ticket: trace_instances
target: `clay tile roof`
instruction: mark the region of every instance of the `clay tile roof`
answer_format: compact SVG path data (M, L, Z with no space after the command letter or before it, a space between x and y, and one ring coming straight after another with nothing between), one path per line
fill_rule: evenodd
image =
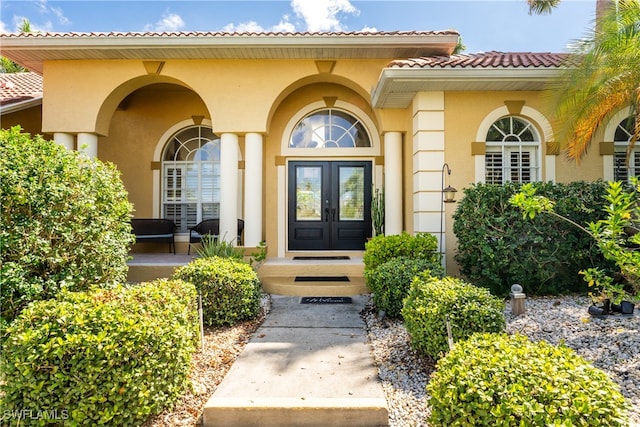
M567 54L561 53L500 52L492 51L491 52L468 54L460 54L448 56L437 56L405 59L392 61L388 66L394 68L549 68L560 67L567 64L571 57Z
M456 30L440 30L436 31L383 31L371 32L363 31L341 32L241 32L207 31L171 32L55 32L10 33L4 33L0 36L4 38L48 38L105 38L103 37L116 38L155 37L161 38L164 37L173 37L177 38L192 37L221 37L276 36L284 38L290 37L311 36L317 37L320 36L330 38L338 36L369 36L392 35L402 36L427 35L460 35Z
M13 73L0 74L0 104L2 106L18 102L42 97L43 85L43 80L41 76L35 73L29 72Z

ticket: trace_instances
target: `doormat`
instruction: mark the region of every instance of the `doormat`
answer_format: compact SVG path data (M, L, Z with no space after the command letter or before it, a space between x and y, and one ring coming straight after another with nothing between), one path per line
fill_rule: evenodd
M352 297L301 297L300 303L303 304L352 304Z
M346 276L296 276L293 282L350 282L349 278Z
M348 282L351 280L346 276L296 276L294 281L297 282Z
M295 256L294 255L293 260L348 260L351 258L348 256Z

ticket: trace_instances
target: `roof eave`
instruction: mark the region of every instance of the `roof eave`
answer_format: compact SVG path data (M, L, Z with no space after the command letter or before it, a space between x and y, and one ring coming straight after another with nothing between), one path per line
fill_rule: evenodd
M384 68L377 83L372 92L371 97L373 106L377 108L405 108L409 106L410 101L418 92L440 90L450 91L517 90L540 90L551 80L559 78L562 68L418 68L392 68ZM402 94L402 100L391 101L393 94Z
M0 116L24 110L41 105L43 100L42 96L38 96L31 99L26 100L13 103L5 104L7 105L0 106Z
M262 34L256 33L219 35L157 34L116 35L110 34L71 34L43 36L16 36L2 37L3 55L35 72L42 73L43 63L49 60L114 59L129 59L156 60L160 58L173 59L203 59L208 57L230 59L305 59L376 58L391 59L414 56L449 55L455 48L459 35L455 32L426 34L422 33L410 34L367 33L349 34L314 33L310 34Z

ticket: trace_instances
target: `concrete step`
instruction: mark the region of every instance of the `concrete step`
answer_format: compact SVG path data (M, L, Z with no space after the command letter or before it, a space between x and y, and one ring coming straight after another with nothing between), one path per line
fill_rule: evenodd
M358 254L347 259L296 259L292 257L267 259L263 265L259 268L258 272L263 288L267 293L281 295L306 296L344 296L364 294L369 292L364 280L363 273L364 267L362 261L362 255Z
M265 292L277 295L306 296L346 296L363 294L369 292L363 277L349 276L349 282L337 281L338 282L315 281L297 282L295 276L276 276L274 277L261 277L262 286Z

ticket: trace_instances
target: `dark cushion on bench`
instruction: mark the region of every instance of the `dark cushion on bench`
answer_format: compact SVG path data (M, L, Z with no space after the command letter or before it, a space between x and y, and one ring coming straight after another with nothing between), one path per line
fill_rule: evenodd
M170 244L170 248L175 254L175 249L174 234L176 227L175 223L169 219L143 218L135 218L131 220L133 234L136 236L136 242L147 242L168 243Z

